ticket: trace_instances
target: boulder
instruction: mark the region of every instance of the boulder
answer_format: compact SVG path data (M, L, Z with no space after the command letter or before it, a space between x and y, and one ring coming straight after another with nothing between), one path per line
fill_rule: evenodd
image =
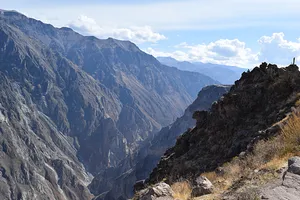
M145 180L140 180L136 182L134 186L134 191L136 192L141 190L145 188Z
M199 176L195 181L192 191L192 196L195 197L196 197L204 195L213 193L214 186L213 185L207 178L203 176Z
M300 175L300 157L293 157L289 159L288 162L288 169L287 171L294 174Z
M285 199L292 200L298 200L300 196L300 157L293 157L288 160L288 167L287 171L284 172L283 176L283 180L281 184L278 182L274 184L271 184L266 187L261 189L261 193L262 195L265 199L276 200L281 200Z
M146 189L140 191L137 196L137 200L173 200L173 191L169 185L163 182L161 182L159 183Z

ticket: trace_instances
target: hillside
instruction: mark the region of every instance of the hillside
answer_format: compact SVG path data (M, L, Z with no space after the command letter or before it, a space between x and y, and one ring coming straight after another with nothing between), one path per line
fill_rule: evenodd
M258 141L276 135L280 130L280 121L286 117L299 99L300 86L300 73L297 66L291 65L285 68L279 68L275 65L264 63L259 67L255 67L251 72L244 73L227 94L212 106L210 111L195 112L194 116L197 120L196 128L189 132L184 134L177 140L176 145L167 151L151 174L147 182L152 184L163 180L171 184L182 179L193 180L202 173L209 171L213 171L218 167L222 165L241 153L253 149L253 145Z
M196 110L208 110L211 106L213 102L218 100L222 95L229 91L230 86L222 85L212 85L204 88L200 91L197 98L185 111L183 115L170 125L161 129L152 139L145 141L145 142L134 156L125 158L119 168L115 168L116 171L106 171L96 176L90 186L91 191L99 191L99 188L103 188L102 185L112 185L112 189L109 191L106 199L117 199L121 196L124 198L131 198L133 195L133 187L136 181L146 179L158 162L160 158L168 148L172 147L176 142L176 138L190 128L194 128L195 120L191 117ZM111 181L107 181L107 179L103 179L104 176L110 176ZM131 168L126 168L126 163L132 163ZM98 199L104 198L103 196L99 196ZM122 174L122 176L118 176L118 174Z
M143 52L131 42L111 39L101 40L94 37L84 37L68 28L56 28L12 11L2 11L0 15L0 74L1 80L0 117L1 121L0 125L2 150L0 159L1 175L1 199L33 199L37 196L53 199L90 199L91 195L87 187L94 176L104 170L116 168L126 156L130 156L139 146L141 142L150 137L163 126L170 124L174 119L182 114L184 110L192 101L202 87L219 82L199 73L185 72L160 64L154 57Z

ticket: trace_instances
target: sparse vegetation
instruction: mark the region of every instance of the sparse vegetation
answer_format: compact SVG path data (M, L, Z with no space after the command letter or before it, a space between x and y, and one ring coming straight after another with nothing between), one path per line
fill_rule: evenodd
M173 196L175 199L184 200L189 200L191 198L191 194L192 190L190 184L186 181L182 181L184 182L178 182L173 184L171 187L174 192Z
M227 192L234 191L238 194L238 199L242 200L245 199L249 200L253 199L254 200L258 198L256 191L251 189L241 191L240 188L247 188L247 185L254 185L259 186L275 178L278 178L279 175L276 171L284 166L288 158L292 156L300 156L300 118L295 112L281 122L281 134L267 140L262 140L256 143L252 152L245 156L233 158L231 162L225 163L222 167L222 173L210 172L203 173L202 175L208 178L213 183L216 188L217 194L221 195Z

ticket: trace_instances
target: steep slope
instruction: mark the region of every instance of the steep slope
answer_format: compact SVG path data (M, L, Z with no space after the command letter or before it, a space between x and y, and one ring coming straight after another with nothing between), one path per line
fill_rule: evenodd
M91 181L87 174L86 170L95 175L107 169L111 169L118 166L124 158L136 150L141 142L182 113L184 109L203 86L217 82L199 73L183 72L173 68L162 65L153 57L140 51L134 44L124 41L119 41L112 39L102 40L92 37L84 37L67 28L58 29L15 12L1 11L0 16L0 58L1 90L1 120L0 129L3 133L0 137L3 142L3 149L1 153L7 155L0 158L0 163L5 183L10 186L2 190L4 197L9 199L6 194L10 195L13 200L16 196L31 200L35 196L43 196L55 199L89 199L91 195L85 186ZM43 186L39 187L38 180ZM26 192L29 187L31 192Z
M223 85L211 85L213 86L208 86L202 89L199 93L197 98L185 111L183 116L177 119L174 123L169 126L165 127L159 132L155 135L154 139L150 143L150 147L147 147L147 155L143 162L140 162L137 167L137 179L139 180L146 179L152 170L156 165L161 157L167 149L175 145L177 137L183 133L190 130L187 129L194 127L196 122L193 118L193 113L198 110L208 111L211 107L212 103L216 101L229 91L231 86ZM144 153L142 148L141 153Z
M240 79L241 75L246 69L241 68L233 66L218 65L218 64L205 63L197 62L193 63L185 61L181 62L169 57L158 57L157 59L162 63L166 65L175 67L181 70L197 72L199 72L213 78L214 79L222 83L223 84L233 84L236 80Z
M193 115L197 120L197 125L195 129L190 132L183 135L178 139L175 146L167 151L156 168L151 173L148 183L152 183L167 179L167 182L172 183L182 178L193 179L198 175L206 171L214 170L219 166L228 161L241 152L251 148L253 143L260 139L266 138L277 132L279 125L271 126L281 120L291 111L291 108L299 98L300 86L300 73L297 66L291 65L285 68L279 68L275 65L263 63L260 67L254 68L251 72L243 73L241 79L237 81L228 94L214 104L209 112L197 112Z
M144 143L144 144L134 157L128 157L123 160L120 168L116 169L119 172L106 172L96 177L93 181L90 186L91 191L99 191L99 188L104 188L103 185L111 185L112 188L105 197L104 195L98 197L98 199L119 199L121 195L124 199L133 197L133 187L136 181L139 180L146 179L161 157L167 149L175 144L177 137L188 129L195 126L195 120L191 117L196 110L208 110L214 101L218 100L221 96L229 90L231 86L221 85L212 85L204 88L200 91L197 98L185 111L182 117L178 118L173 124L163 128L149 141ZM102 177L106 176L110 176L107 174L112 174L109 182ZM127 163L131 163L130 167L126 168ZM122 176L117 176L117 174L122 174ZM102 190L100 192L106 192L108 191Z

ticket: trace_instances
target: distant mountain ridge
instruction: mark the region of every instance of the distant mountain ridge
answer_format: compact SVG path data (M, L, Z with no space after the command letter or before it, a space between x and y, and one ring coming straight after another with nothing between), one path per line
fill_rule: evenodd
M247 69L231 66L215 64L207 63L195 62L193 63L185 61L177 61L176 59L169 57L157 57L157 58L161 63L166 65L175 67L181 70L197 72L199 72L213 78L214 79L222 83L223 84L232 84L241 77L241 74L247 70Z
M92 176L119 166L124 158L131 155L143 141L150 137L163 126L170 124L174 119L182 114L184 110L194 99L201 88L218 82L200 73L186 72L160 64L154 57L143 52L131 42L111 39L101 40L94 37L84 37L68 28L56 28L51 25L29 18L17 12L3 11L0 15L0 77L1 81L0 114L0 142L2 146L0 161L0 169L2 173L0 199L33 199L37 196L53 199L90 199L92 195L88 189ZM102 189L107 190L107 186L103 185Z

